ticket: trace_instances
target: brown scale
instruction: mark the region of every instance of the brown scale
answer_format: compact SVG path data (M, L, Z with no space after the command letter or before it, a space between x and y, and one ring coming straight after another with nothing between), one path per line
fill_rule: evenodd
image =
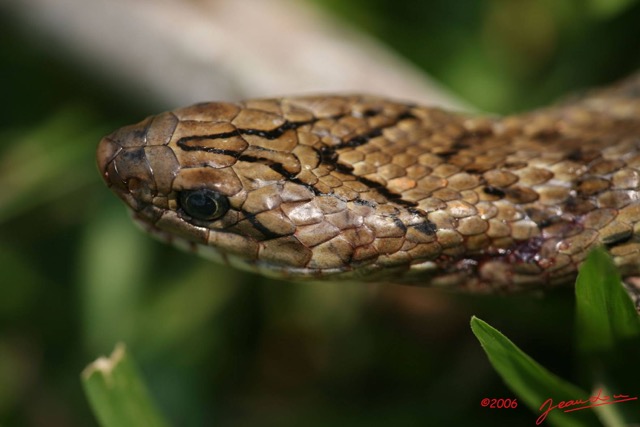
M199 252L210 252L223 262L290 279L350 279L423 284L487 292L529 289L571 282L590 248L606 244L625 277L640 274L640 80L637 76L607 90L595 91L580 99L521 115L500 118L464 115L367 96L325 96L256 100L239 103L204 103L151 117L136 125L125 127L102 139L98 149L98 166L108 186L133 210L135 218L157 236ZM223 199L214 218L202 218L183 205L186 195L199 190Z

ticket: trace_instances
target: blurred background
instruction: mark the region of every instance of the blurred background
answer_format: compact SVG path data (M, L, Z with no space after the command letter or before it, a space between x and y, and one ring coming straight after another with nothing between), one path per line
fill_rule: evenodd
M529 354L556 373L582 385L573 363L573 296L571 288L540 296L490 297L445 294L422 288L333 283L303 284L281 282L222 268L155 242L133 226L122 204L102 185L93 157L99 137L151 114L198 101L328 91L364 91L456 109L511 113L545 104L569 92L610 82L634 71L640 63L640 2L633 0L403 0L189 0L0 0L0 113L0 426L96 426L81 388L80 371L98 356L110 353L117 341L125 342L136 359L162 411L174 425L261 426L375 426L532 424L537 416L521 406L514 410L481 409L480 399L513 397L492 369L468 326L474 314L501 330Z

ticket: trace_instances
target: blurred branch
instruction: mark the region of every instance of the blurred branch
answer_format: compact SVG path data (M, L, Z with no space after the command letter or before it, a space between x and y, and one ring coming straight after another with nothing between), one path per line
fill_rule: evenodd
M2 0L0 9L13 14L33 37L51 51L52 44L68 52L71 58L91 67L124 91L133 91L132 96L143 96L166 108L205 100L278 95L305 92L368 92L460 109L466 106L426 77L423 73L376 42L341 25L301 0L202 0L198 1L158 0Z

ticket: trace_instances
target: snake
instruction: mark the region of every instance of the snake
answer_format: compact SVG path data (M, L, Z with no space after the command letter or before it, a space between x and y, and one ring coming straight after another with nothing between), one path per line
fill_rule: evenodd
M230 266L286 280L347 281L414 284L480 293L503 293L560 286L574 281L580 266L594 247L605 247L625 279L640 275L640 73L605 88L592 89L537 110L505 116L451 111L368 95L319 95L247 100L240 102L205 102L155 115L111 133L99 142L96 161L105 184L127 205L135 222L150 234L170 244Z

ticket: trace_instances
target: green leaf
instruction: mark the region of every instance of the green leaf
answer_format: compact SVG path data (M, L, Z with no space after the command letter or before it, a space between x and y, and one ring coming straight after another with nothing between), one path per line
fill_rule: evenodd
M590 397L585 391L551 373L526 354L501 333L474 315L471 320L471 329L480 342L492 365L508 386L533 412L539 416L538 420L545 421L554 426L558 427L599 426L598 422L593 412L588 409L565 413L562 409L554 409L548 412L547 417L543 415L548 408L563 401L585 400Z
M616 346L640 337L640 322L638 316L631 300L622 286L620 275L614 263L604 249L598 248L590 253L580 269L576 284L576 319L578 348L582 354L588 354L612 352Z
M88 400L99 423L103 427L135 427L139 426L158 427L164 427L168 425L163 419L155 407L133 361L126 351L124 344L119 343L109 358L101 357L86 367L82 374L82 381Z

